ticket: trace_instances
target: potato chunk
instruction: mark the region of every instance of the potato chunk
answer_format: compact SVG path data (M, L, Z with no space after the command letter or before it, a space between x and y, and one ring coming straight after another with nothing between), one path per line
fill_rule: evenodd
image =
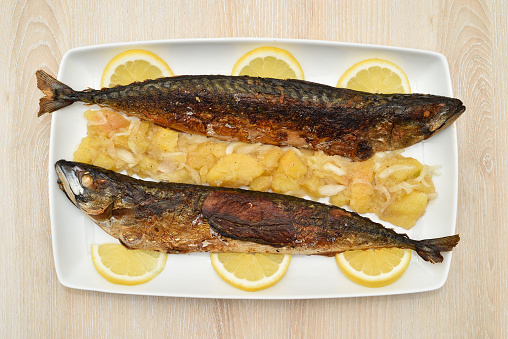
M307 167L294 150L289 150L279 159L279 165L273 174L272 187L273 191L279 193L284 193L292 191L296 191L300 189L300 181L307 172L308 171Z
M277 193L285 193L299 190L300 189L300 185L298 180L284 173L277 172L273 175L272 184L272 190Z
M419 161L413 158L398 156L391 159L376 170L376 180L378 184L387 185L395 185L409 179L417 177L421 170L422 170L423 166Z
M261 175L253 180L250 184L250 188L253 190L258 191L266 191L270 189L272 182L272 178L269 176L265 175Z
M274 148L262 154L257 157L258 159L265 168L266 172L270 172L276 168L283 153L280 149L281 148Z
M425 212L426 207L428 203L428 199L425 193L415 191L404 196L387 207L383 214L381 215L381 219L385 220L403 228L409 229L416 224L416 222Z
M167 128L156 127L155 126L156 130L152 137L152 145L158 149L163 152L175 152L177 146L178 140L178 132Z
M282 156L279 161L279 166L277 170L282 172L290 177L295 179L299 179L307 173L307 167L301 159L296 153L295 151L291 149Z
M374 177L373 167L371 161L366 161L356 166L356 167L351 174L350 197L350 207L359 213L366 213L373 212L373 202L374 188L372 184Z
M88 136L81 140L81 142L77 149L74 153L74 161L86 163L92 163L94 158L97 156L99 150L99 146L96 139L92 137Z
M302 185L308 195L314 198L320 198L325 197L320 193L320 189L324 184L324 180L315 175L312 175L311 177L305 180L304 181Z
M116 170L115 161L111 156L104 152L99 152L97 156L94 159L92 164L96 166L111 170Z
M194 144L189 147L189 155L187 160L187 164L193 168L197 170L201 169L204 165L210 168L215 165L215 164L219 158L226 155L226 149L227 145L225 143L221 143L203 142L205 143Z
M335 195L330 197L330 203L333 205L340 207L347 205L349 205L350 201L350 193L348 190L344 190Z
M253 157L246 154L233 154L235 153L224 156L210 170L207 175L207 181L214 186L219 186L238 187L249 184L253 179L258 177L264 173L264 167Z

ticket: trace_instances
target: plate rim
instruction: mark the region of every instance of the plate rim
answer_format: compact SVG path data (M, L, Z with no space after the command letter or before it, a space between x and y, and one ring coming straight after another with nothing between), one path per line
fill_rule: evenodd
M412 291L396 291L381 293L354 293L344 296L328 295L284 296L260 294L231 295L227 294L218 294L211 296L198 293L194 294L188 293L173 293L167 294L153 293L145 291L109 290L81 287L76 287L62 271L60 259L57 254L58 240L57 230L54 224L57 207L52 198L57 190L55 183L51 174L54 170L55 150L53 146L54 138L54 131L56 131L57 120L53 115L51 123L48 170L50 174L48 178L52 243L56 271L59 282L64 286L75 289L105 292L109 293L181 297L235 299L275 299L279 300L298 299L313 299L379 296L417 293L441 289L448 279L453 252L444 254L449 258L439 265L446 265L445 274L437 284L426 288L419 288ZM344 47L352 48L385 50L392 52L408 52L431 56L438 59L445 68L446 72L447 87L450 92L450 96L454 96L451 84L451 78L448 61L442 53L432 51L401 47L320 40L264 38L197 38L195 39L175 39L155 40L120 42L77 47L69 50L64 54L60 63L58 74L58 79L60 79L66 64L73 55L88 51L98 51L102 49L119 48L134 46L141 48L145 45L195 44L246 43L276 44L280 43L301 45L326 46L339 48ZM458 148L455 122L451 125L452 135L452 148L453 152L450 156L451 160L450 164L454 172L453 181L452 201L448 202L453 209L452 218L452 225L453 233L456 233L456 226L458 195Z

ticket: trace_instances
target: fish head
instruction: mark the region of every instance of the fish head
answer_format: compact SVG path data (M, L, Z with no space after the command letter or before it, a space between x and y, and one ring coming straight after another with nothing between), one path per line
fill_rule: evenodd
M443 98L443 102L435 104L431 104L426 107L424 106L416 113L422 116L425 123L425 128L428 129L428 138L447 128L449 126L465 111L465 107L460 100L452 98Z
M58 183L59 187L66 195L73 204L94 220L98 221L107 220L110 216L118 196L119 189L112 178L110 172L99 168L95 166L81 163L60 160L56 162L55 167L58 177Z
M431 137L450 126L465 110L465 107L460 100L452 98L434 96L431 101L428 94L411 94L411 104L406 107L402 104L390 114L395 114L396 118L390 131L390 140L389 144L395 149L405 148ZM396 95L393 97L402 102L408 102L407 95Z

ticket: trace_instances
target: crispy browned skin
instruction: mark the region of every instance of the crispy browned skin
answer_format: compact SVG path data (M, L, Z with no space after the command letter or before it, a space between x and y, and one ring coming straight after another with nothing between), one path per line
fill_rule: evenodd
M292 146L322 151L330 155L340 155L359 161L367 160L376 152L402 149L429 138L452 123L465 109L460 100L452 98L421 94L399 94L383 95L366 93L298 80L286 80L215 75L189 75L164 78L98 90L75 91L53 78L43 71L36 72L38 87L47 95L40 100L40 115L49 113L78 101L109 108L180 131L215 137L220 139L285 146Z
M459 241L458 235L441 238L416 241L352 212L340 208L286 195L224 188L183 184L151 182L139 180L91 165L61 160L55 164L60 187L72 202L104 230L130 248L147 249L171 253L208 252L276 253L333 255L347 250L392 247L413 249L424 259L433 262L442 262L441 251L450 251Z

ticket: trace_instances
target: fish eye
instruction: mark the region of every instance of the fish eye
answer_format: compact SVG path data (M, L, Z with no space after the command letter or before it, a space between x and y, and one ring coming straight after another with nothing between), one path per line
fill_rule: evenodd
M84 187L88 188L92 186L94 181L92 175L88 172L86 172L82 174L81 179L81 183Z

